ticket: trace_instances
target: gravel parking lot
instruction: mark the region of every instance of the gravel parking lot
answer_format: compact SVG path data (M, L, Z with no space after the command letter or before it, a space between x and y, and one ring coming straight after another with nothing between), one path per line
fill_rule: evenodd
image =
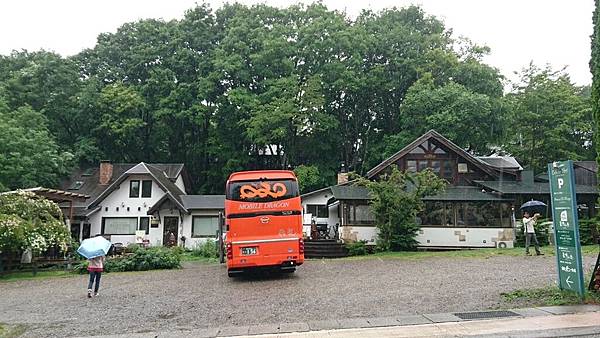
M520 288L544 286L555 282L555 256L507 257L488 258L363 259L359 260L310 260L294 274L238 279L228 279L224 266L188 263L182 270L103 274L100 298L85 298L86 276L12 282L0 282L0 322L26 325L25 337L61 337L157 331L188 330L207 327L314 321L336 318L379 317L414 314L480 310L509 306L501 301L500 293ZM589 271L595 257L587 256L584 264Z

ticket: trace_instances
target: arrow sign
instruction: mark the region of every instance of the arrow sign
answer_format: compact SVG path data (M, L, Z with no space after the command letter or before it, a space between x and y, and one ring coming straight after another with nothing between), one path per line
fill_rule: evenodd
M567 284L569 288L571 288L571 284L575 283L574 282L570 280L570 276L571 278L570 274L566 279L565 281Z

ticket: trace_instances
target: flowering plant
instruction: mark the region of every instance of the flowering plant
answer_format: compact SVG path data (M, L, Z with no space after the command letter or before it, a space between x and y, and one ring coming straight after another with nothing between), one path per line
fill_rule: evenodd
M62 220L62 212L57 204L30 192L18 191L14 193L0 195L0 252L16 252L30 248L35 253L45 252L49 247L58 246L65 252L70 241L69 231Z

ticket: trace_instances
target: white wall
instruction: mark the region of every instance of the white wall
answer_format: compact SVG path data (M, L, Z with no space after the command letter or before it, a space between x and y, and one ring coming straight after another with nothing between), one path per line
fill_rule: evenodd
M181 189L181 191L182 191L187 194L187 192L185 188L185 185L183 179L181 175L180 174L175 182L175 185Z
M367 241L368 244L376 244L378 233L378 228L374 226L344 226L340 228L339 232L342 240L350 242L361 241Z
M91 236L101 233L102 217L138 217L138 225L139 223L139 217L150 217L147 212L165 193L154 180L152 186L152 193L150 198L130 198L129 194L130 180L148 180L152 179L150 175L132 175L125 180L100 203L101 209L97 212L90 216ZM149 238L151 241L151 245L158 245L162 244L162 220L159 228L150 228ZM114 243L122 243L125 245L135 242L135 235L113 235L110 240ZM140 185L140 196L141 194L141 183Z
M418 234L417 239L422 247L496 247L497 241L514 241L514 232L512 228L466 228L444 227L422 227Z
M509 248L514 240L514 232L512 228L466 228L444 227L422 227L416 238L420 247L496 247L498 241L505 241L509 242ZM343 241L358 241L365 240L369 244L376 244L378 229L373 226L346 226L340 228L340 235Z
M332 198L333 196L330 189L327 189L321 192L316 193L306 197L302 197L302 202L303 212L306 212L306 207L308 204L315 205L327 205L328 200ZM327 223L329 227L341 222L338 216L338 207L339 203L335 203L330 205L328 209L329 213L327 218L316 218L317 223ZM304 222L303 227L303 232L308 236L310 236L311 227L309 222L303 218Z

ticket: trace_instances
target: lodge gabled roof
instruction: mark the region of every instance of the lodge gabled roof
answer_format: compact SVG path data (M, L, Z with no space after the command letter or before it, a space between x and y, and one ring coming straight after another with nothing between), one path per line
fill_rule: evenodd
M512 173L519 170L518 168L506 165L507 160L503 160L501 165L496 166L472 155L433 129L425 133L403 148L367 172L367 177L370 179L377 175L406 155L411 151L426 141L433 138L440 143L466 160L473 165L489 175L493 177L499 177L501 171ZM493 161L496 163L501 163L497 161ZM488 160L491 162L494 160Z

